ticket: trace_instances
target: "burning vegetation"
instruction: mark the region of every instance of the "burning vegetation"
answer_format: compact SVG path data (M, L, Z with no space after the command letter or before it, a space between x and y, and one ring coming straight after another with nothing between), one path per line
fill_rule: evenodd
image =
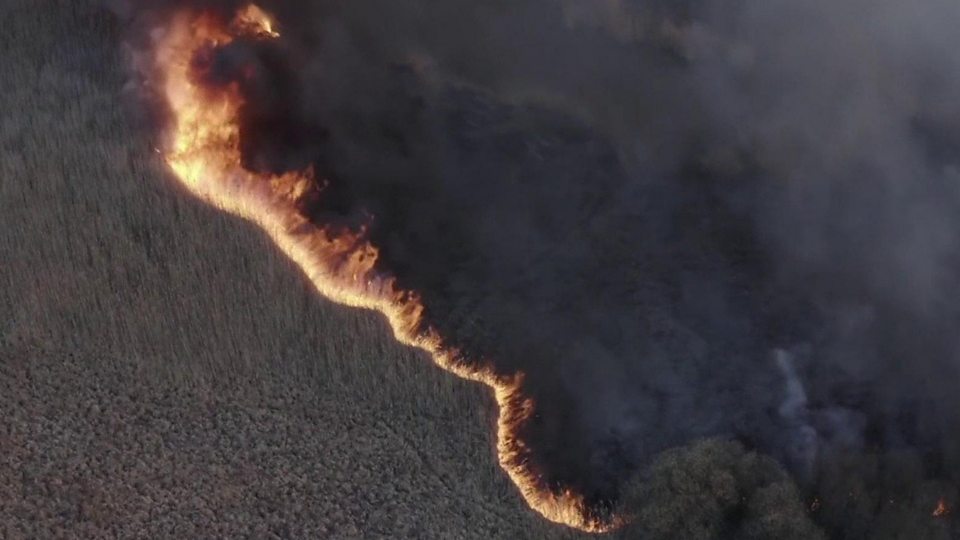
M950 513L950 509L945 500L942 498L938 500L936 507L932 513L933 517L941 518L949 516Z
M325 184L311 169L277 174L253 171L246 167L241 147L244 136L239 113L247 105L245 93L257 77L255 64L232 66L226 78L218 76L218 52L238 42L255 43L279 37L269 16L255 5L247 5L228 20L213 12L183 10L176 13L162 32L155 34L152 49L154 68L159 72L164 96L173 118L169 142L163 151L172 171L190 192L214 206L247 219L261 226L287 255L300 266L320 294L340 304L379 311L386 316L398 341L425 351L438 366L462 378L482 383L492 388L499 410L496 445L500 463L531 508L552 521L594 533L612 529L618 520L597 516L580 495L567 488L547 484L537 470L528 447L517 433L530 418L536 404L522 392L524 373L499 374L489 362L464 358L458 350L444 342L443 336L423 319L424 308L417 293L399 287L396 280L378 266L378 249L369 240L362 225L355 230L315 222L303 210L314 197L323 197Z
M637 528L641 537L749 538L874 538L893 531L924 530L931 539L953 534L959 443L950 374L957 373L953 307L940 301L954 284L960 243L954 242L957 127L942 96L954 95L950 80L916 86L907 74L881 99L864 101L849 77L877 86L873 71L850 71L878 58L870 46L843 56L796 52L814 33L795 34L793 19L763 2L744 2L744 28L707 10L661 7L634 15L650 24L615 29L615 40L600 38L608 22L551 1L530 0L495 16L456 0L433 18L387 1L264 4L289 26L276 27L264 9L225 0L195 10L173 0L160 3L161 24L150 17L149 83L170 111L169 140L161 149L172 172L194 196L260 225L327 299L385 314L398 341L423 350L444 370L492 388L498 406L497 451L500 464L531 507L551 521L592 532ZM837 51L850 46L833 4L823 3L804 18ZM924 56L925 48L877 39L885 47L910 49L882 57L890 74L908 73L894 62ZM832 119L851 110L889 123L849 120L868 136L854 136ZM909 99L890 99L906 87L916 91ZM877 177L876 185L858 189L863 177ZM829 73L830 91L813 84ZM396 35L379 25L396 21ZM527 36L532 19L542 32Z

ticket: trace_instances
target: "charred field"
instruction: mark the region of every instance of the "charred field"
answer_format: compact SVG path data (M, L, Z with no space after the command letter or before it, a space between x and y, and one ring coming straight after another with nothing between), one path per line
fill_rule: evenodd
M857 0L694 2L545 0L505 2L222 0L11 0L3 5L0 165L0 533L9 537L580 538L727 540L960 538L960 345L953 291L960 293L960 47L954 31L960 9L942 0L921 0L923 10L888 4L869 9Z

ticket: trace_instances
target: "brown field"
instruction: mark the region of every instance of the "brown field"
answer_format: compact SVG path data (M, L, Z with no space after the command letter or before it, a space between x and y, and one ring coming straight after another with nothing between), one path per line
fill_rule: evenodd
M0 537L77 537L511 538L576 536L564 528L548 524L527 508L497 465L492 441L493 403L484 388L458 380L432 366L424 355L396 344L380 315L338 307L317 296L296 268L254 226L205 207L177 188L126 100L118 23L90 0L6 0L0 8L4 29L0 36L0 307Z

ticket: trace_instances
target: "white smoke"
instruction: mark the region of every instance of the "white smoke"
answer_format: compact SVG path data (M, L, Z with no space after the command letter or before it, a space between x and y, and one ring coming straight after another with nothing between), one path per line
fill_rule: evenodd
M810 413L808 409L808 400L802 381L795 368L793 355L782 349L775 349L774 354L774 359L785 380L785 395L778 410L779 415L787 425L787 439L784 449L787 459L796 471L804 477L809 478L813 471L818 452L819 443L817 431L810 423Z

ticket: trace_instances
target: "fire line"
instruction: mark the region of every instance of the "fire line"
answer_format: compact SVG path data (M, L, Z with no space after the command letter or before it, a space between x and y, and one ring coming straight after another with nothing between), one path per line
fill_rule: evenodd
M528 505L548 520L589 532L606 532L619 526L618 518L600 519L593 514L582 496L569 489L552 488L530 467L529 448L516 433L532 414L535 403L521 392L523 374L499 375L488 362L467 362L456 348L446 345L436 329L423 322L423 306L417 293L401 289L393 278L374 269L379 251L366 238L363 232L344 232L311 222L297 208L297 200L316 184L312 170L275 175L250 172L241 166L238 113L243 100L235 84L215 93L200 86L191 76L191 62L201 48L227 44L236 38L273 39L279 36L267 14L251 4L238 12L229 24L201 12L184 11L176 14L164 32L154 36L153 62L163 77L163 91L173 115L172 140L163 151L168 164L182 185L197 197L220 209L240 216L261 226L285 254L297 263L321 295L341 305L377 310L386 316L398 342L425 350L439 367L459 377L488 385L493 391L499 411L497 426L497 453L500 466L517 487Z

